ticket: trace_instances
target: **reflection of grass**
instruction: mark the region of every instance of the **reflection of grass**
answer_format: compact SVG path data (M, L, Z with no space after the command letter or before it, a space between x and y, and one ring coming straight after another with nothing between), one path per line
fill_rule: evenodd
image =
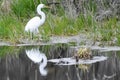
M89 70L90 66L90 64L80 64L79 63L78 68L85 72Z
M112 40L114 37L118 38L118 44L120 41L120 37L118 32L116 31L120 31L119 24L120 26L120 23L117 22L115 18L107 20L109 21L100 22L96 22L93 17L94 12L96 8L94 5L92 9L92 4L94 3L90 3L91 6L87 6L89 7L87 8L91 10L93 14L89 14L85 16L81 14L78 18L74 19L71 19L67 17L66 16L61 8L60 7L60 11L57 8L58 13L57 11L56 15L52 15L51 12L44 10L47 15L47 19L44 25L40 28L39 27L40 31L41 34L47 36L42 38L48 39L50 38L45 38L52 35L73 35L81 33L86 33L90 35L94 34L95 40L106 41ZM36 13L36 11L35 7L39 4L39 0L36 1L36 3L31 0L14 0L14 4L12 4L12 10L10 14L11 15L0 15L0 38L4 40L8 40L13 42L17 42L20 38L25 38L25 36L28 35L24 33L24 27L28 20L33 17ZM90 34L91 33L93 34Z
M117 54L118 58L120 58L120 51L118 51Z
M0 47L0 57L3 56L5 56L7 54L14 54L18 53L18 52L20 48L18 48L10 46L11 47L7 46L2 46L4 47Z

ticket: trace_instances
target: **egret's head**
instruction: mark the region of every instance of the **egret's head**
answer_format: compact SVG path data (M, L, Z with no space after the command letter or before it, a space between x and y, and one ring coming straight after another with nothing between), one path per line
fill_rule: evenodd
M45 5L43 4L39 4L38 7L43 8L44 8Z
M41 8L49 8L51 7L44 5L46 4L39 4L38 7Z
M37 7L37 13L41 15L41 9L44 8L51 8L47 6L46 6L43 4L39 4Z

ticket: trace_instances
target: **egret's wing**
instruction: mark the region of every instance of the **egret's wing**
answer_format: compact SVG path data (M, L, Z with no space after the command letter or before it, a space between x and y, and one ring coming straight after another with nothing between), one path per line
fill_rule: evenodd
M36 16L37 17L34 17L30 20L29 21L26 25L25 27L25 31L27 31L28 33L28 31L32 32L36 31L36 28L37 30L40 25L40 20L41 22L40 17Z

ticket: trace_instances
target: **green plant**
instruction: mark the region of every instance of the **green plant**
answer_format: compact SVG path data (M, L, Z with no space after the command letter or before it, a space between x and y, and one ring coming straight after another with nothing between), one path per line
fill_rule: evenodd
M24 31L23 28L22 24L19 20L18 22L18 18L17 20L14 16L8 16L10 15L6 16L8 15L4 16L3 16L1 20L0 18L0 36L1 34L0 38L8 40L16 41L15 40L19 39L24 32L22 31Z
M34 0L16 0L18 1L14 0L13 1L12 6L12 10L15 15L20 19L22 19L26 17L27 18L28 17L36 11L35 7L36 9L36 6L33 1ZM30 13L31 13L31 14L30 15Z

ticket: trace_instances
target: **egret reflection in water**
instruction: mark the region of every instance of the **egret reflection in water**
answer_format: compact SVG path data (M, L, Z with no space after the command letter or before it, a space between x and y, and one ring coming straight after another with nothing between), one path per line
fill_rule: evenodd
M47 74L47 70L45 68L47 64L47 58L45 54L41 52L40 52L38 48L33 48L30 50L26 50L26 54L30 60L31 59L34 63L38 63L39 65L39 70L42 76L46 76Z

